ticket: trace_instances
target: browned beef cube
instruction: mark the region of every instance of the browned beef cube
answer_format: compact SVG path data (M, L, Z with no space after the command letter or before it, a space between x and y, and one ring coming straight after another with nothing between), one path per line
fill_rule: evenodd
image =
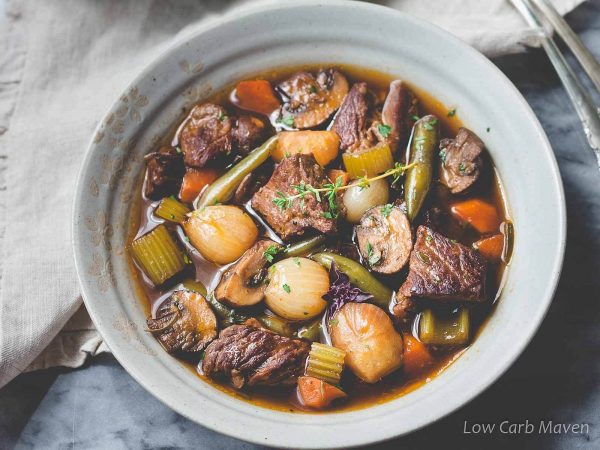
M441 162L440 179L442 183L450 189L452 193L457 194L466 191L476 182L480 175L483 165L483 161L482 154L484 150L484 144L476 134L465 128L460 128L458 133L455 139L445 139L440 142L440 154Z
M317 163L312 155L302 155L298 154L283 159L274 171L268 183L259 190L252 198L252 206L266 221L283 240L304 234L307 229L314 229L324 233L334 233L338 225L329 208L328 202L322 195L320 203L312 194L306 194L303 200L298 198L289 204L278 206L274 201L282 196L293 196L299 193L293 186L303 184L318 188L329 182L322 167Z
M417 238L410 259L408 277L400 289L400 294L409 297L420 297L444 300L475 301L482 301L485 297L486 265L485 260L475 251L463 245L453 241L425 226L420 226L417 231Z
M304 340L287 338L276 334L264 329L245 325L233 325L222 331L217 339L206 348L202 366L204 373L211 378L229 380L237 389L246 385L265 385L292 384L303 372L306 359L310 350L310 343Z
M157 200L167 196L177 194L181 185L183 176L185 171L182 155L171 147L163 147L157 152L148 154L145 158L147 165L147 174L145 188L145 196L153 200Z

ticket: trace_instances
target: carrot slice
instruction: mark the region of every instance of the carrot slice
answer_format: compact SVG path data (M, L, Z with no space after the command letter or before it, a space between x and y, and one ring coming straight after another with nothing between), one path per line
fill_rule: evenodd
M342 390L317 378L308 376L298 377L298 389L299 397L303 405L309 407L317 409L322 409L328 406L333 400L347 396Z
M344 186L348 184L349 178L349 174L346 172L342 170L336 169L332 169L327 172L327 174L329 179L334 183L336 182L339 177L342 177L342 186Z
M260 113L268 116L280 106L280 102L276 97L269 81L265 80L248 80L238 83L235 92L236 103L240 108Z
M218 178L218 173L214 168L192 169L188 168L183 178L183 181L180 189L179 196L182 202L190 203L193 202L203 189L206 186Z
M458 219L463 222L467 222L480 233L488 233L497 231L500 224L500 218L494 205L479 199L471 199L456 203L451 207L451 213Z
M504 236L501 234L495 234L493 236L481 239L474 243L474 247L478 250L485 259L492 261L499 261L501 258L504 246Z
M409 375L414 375L420 372L432 362L432 357L425 344L424 344L409 334L403 334L404 344L404 357L403 355L404 369L405 373Z
M296 154L313 154L316 160L321 166L325 166L330 162L337 157L340 141L339 137L336 132L328 131L293 131L291 132L280 132L276 148L271 155L275 161L281 161L284 157Z

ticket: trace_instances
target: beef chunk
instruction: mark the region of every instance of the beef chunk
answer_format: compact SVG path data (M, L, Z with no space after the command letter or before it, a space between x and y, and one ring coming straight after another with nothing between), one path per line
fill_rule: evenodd
M198 168L204 167L218 155L223 154L230 154L233 148L232 129L234 125L234 119L228 116L224 108L215 104L205 103L207 104L198 105L193 108L186 123L181 131L179 139L181 148L184 154L184 160L186 165Z
M460 128L455 140L445 139L440 142L440 148L441 166L440 170L441 178L441 182L450 189L453 194L457 194L465 191L475 183L481 172L483 164L482 154L484 150L484 144L476 134L465 128Z
M303 235L307 229L314 229L327 234L336 232L337 224L335 219L324 217L330 215L328 201L322 197L319 203L311 193L306 195L303 202L298 198L290 204L283 207L276 205L274 201L282 196L292 196L299 193L293 186L303 183L318 188L329 182L325 175L322 167L317 163L312 155L297 154L283 159L274 171L268 183L259 190L252 198L252 206L266 221L283 240L296 236Z
M157 152L148 154L145 158L147 165L147 172L145 188L145 196L153 200L157 200L168 196L177 194L180 188L185 170L182 155L171 147L163 147Z
M147 324L149 331L153 333L169 353L192 353L200 351L217 336L217 323L215 315L205 298L201 295L190 291L180 290L173 293L159 308L156 314L156 318L147 318Z
M382 111L382 120L383 124L391 128L387 136L382 136L382 138L390 147L393 153L396 151L401 143L407 142L414 122L412 117L417 114L417 102L416 98L412 92L402 80L395 80L390 83L389 92L384 103Z
M270 247L275 252L281 251L282 246L275 242L268 239L261 239L245 252L239 260L225 272L215 292L215 295L218 301L226 303L234 307L239 307L255 305L263 299L266 285L263 282L266 270L267 260L265 254Z
M310 72L299 72L293 75L288 79L279 84L276 88L285 101L279 112L279 119L285 123L288 118L293 118L293 127L301 129L310 128L320 125L326 120L339 108L348 92L348 84L346 79L340 72L333 70L321 71L315 78Z
M310 342L303 340L287 338L263 329L245 325L233 325L223 330L217 339L206 348L202 366L204 373L212 378L229 380L237 389L246 385L265 385L292 384L303 372L306 359L310 350Z
M412 247L412 230L406 214L398 207L382 205L368 209L363 216L360 223L356 228L356 236L359 249L363 258L373 271L386 274L391 274L400 271L408 261Z
M410 259L408 277L400 289L400 294L409 297L423 297L444 300L473 301L481 301L485 299L486 264L484 259L475 251L461 244L454 242L442 235L424 226L420 226L417 231L417 238Z
M187 166L198 168L202 168L210 164L223 163L226 159L217 157L230 155L234 151L239 151L246 154L253 149L262 139L265 128L265 124L259 119L245 115L238 118L229 116L223 107L210 103L194 106L180 133L179 139L181 148L184 154L184 161Z
M245 155L253 150L262 143L266 128L264 122L257 118L246 115L242 115L237 119L236 126L233 130L233 139L234 147L241 153Z
M344 151L353 153L373 147L381 143L388 144L394 153L401 142L405 142L408 138L413 121L412 117L417 111L416 98L401 80L395 80L390 85L390 89L380 114L374 95L369 91L366 83L360 82L353 85L334 120L333 130L340 136L340 148Z
M342 151L352 151L370 147L371 142L367 139L366 133L368 116L374 104L374 99L368 89L367 84L363 82L359 82L354 84L350 90L334 120L333 129L340 137L340 147Z

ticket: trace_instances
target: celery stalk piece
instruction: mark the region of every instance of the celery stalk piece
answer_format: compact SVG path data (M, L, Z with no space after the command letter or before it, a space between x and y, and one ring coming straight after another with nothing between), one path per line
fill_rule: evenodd
M185 205L172 197L167 197L162 199L154 213L159 217L171 222L180 223L184 220L185 216L190 212L190 209Z
M155 229L134 241L131 245L130 250L137 264L156 286L160 285L179 272L185 267L184 255L174 239L164 225L159 225Z
M339 384L344 365L345 352L335 347L323 344L317 342L313 342L311 348L305 373L307 376L311 376L317 378L334 385Z
M419 325L419 337L422 342L426 344L441 345L464 345L468 343L469 339L470 323L469 310L464 307L460 307L457 311L449 312L431 309L427 309L421 314Z

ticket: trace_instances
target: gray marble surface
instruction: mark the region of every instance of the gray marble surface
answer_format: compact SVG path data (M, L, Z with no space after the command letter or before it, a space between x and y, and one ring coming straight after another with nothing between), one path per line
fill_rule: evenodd
M509 371L483 394L450 416L408 436L379 445L373 448L521 448L584 449L600 448L600 297L600 176L570 102L545 55L539 49L523 55L504 57L494 61L514 82L532 106L549 136L557 156L565 187L568 210L568 241L565 264L555 299L547 317L532 343ZM56 369L22 375L0 391L0 448L211 448L253 448L257 447L215 433L185 419L157 401L131 378L111 355L102 355L77 370ZM595 54L600 59L600 0L594 0L578 9L568 17L569 22ZM556 423L589 423L589 433L547 434L503 434L497 429L504 420L513 422L552 420ZM464 434L464 422L497 423L496 431L489 435Z

